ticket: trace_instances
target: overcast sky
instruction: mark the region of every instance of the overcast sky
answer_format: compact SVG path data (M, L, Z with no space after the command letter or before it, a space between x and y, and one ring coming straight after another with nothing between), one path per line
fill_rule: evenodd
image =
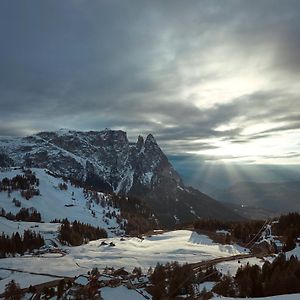
M296 164L300 162L300 1L281 0L221 1L173 1L135 1L51 0L21 1L2 0L0 4L0 34L1 38L0 55L0 135L26 135L42 130L51 130L67 128L82 130L121 129L127 131L130 139L136 139L139 134L152 133L166 152L174 157L197 157L201 160L258 164Z

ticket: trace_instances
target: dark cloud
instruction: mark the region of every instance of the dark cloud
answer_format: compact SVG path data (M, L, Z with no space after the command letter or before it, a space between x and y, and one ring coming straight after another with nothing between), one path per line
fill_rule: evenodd
M218 1L120 1L43 1L33 0L29 2L19 1L2 1L0 5L0 34L2 38L0 50L0 119L0 135L24 135L35 131L56 129L63 127L100 130L106 127L127 129L130 138L135 138L139 134L153 132L168 153L182 153L219 148L211 142L215 139L240 144L270 137L274 134L300 129L298 118L300 114L299 90L298 86L300 65L299 49L300 43L300 2L295 0L279 1L227 1L226 4ZM260 84L248 82L247 89L231 96L225 101L218 101L218 96L223 97L222 90L215 95L219 82L233 78L239 79L248 76L254 78L260 77L267 82ZM257 123L278 123L272 129L262 129L252 133L245 133L246 129ZM217 127L235 123L232 128L221 130ZM227 87L229 92L242 87L232 85ZM204 97L205 93L211 93L211 97Z

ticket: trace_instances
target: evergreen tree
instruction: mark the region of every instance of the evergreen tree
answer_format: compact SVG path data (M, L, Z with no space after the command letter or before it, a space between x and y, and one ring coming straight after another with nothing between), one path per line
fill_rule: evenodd
M22 292L20 288L19 284L18 284L13 280L6 285L4 295L4 299L9 300L21 300L22 296Z

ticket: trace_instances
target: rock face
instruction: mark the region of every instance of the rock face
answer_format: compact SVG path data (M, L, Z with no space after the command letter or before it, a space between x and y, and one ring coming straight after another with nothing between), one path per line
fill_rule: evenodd
M0 138L0 167L6 167L10 165L23 165L29 167L45 168L60 175L84 182L99 190L140 197L148 202L150 207L155 211L156 215L164 225L171 225L181 221L190 221L199 217L210 217L226 219L236 219L240 217L216 201L194 189L185 187L179 175L172 166L152 135L148 135L145 140L140 136L136 143L129 142L124 131L112 130L81 132L75 131L62 130L55 132L43 132L23 138Z

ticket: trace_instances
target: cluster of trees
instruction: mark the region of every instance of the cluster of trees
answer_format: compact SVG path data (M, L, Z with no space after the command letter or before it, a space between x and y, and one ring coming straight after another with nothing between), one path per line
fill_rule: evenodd
M102 238L107 238L107 232L102 228L96 227L76 221L76 220L72 223L69 222L68 219L64 219L63 221L62 219L62 224L59 230L59 238L62 243L67 243L71 245L72 246L77 246L92 240L94 240Z
M286 215L281 215L278 221L273 224L272 229L274 234L285 237L285 244L283 250L284 251L289 251L293 249L296 245L296 240L300 235L300 214L295 212L294 213L290 213Z
M117 222L121 223L123 219L126 219L127 221L123 228L127 234L134 235L138 235L152 230L157 227L157 223L152 212L145 202L138 198L129 196L129 197L114 195L113 196L110 201L109 199L109 204L120 209L121 213L119 221L117 217Z
M42 299L48 299L52 298L56 296L56 299L62 299L63 296L65 291L69 289L72 285L72 281L67 281L63 279L61 280L60 280L57 286L49 288L50 287L44 287L41 292L41 295L40 295ZM5 290L3 294L4 299L9 300L21 300L24 295L24 293L20 287L20 285L13 280L12 280L5 286ZM28 291L30 293L34 294L36 291L36 287L30 285ZM85 299L91 299L89 298L82 298ZM83 299L81 298L75 298L78 299Z
M61 279L56 287L48 287L46 286L42 289L40 297L42 299L62 299L64 294L65 290L70 288L72 285L72 283L63 279L62 280ZM35 287L31 287L31 291L29 287L29 292L35 293L36 288Z
M256 265L252 266L248 264L245 266L239 268L234 278L225 275L220 282L215 286L213 291L223 296L238 297L263 297L283 294L298 293L300 292L300 263L296 257L292 256L288 259L286 259L285 255L281 254L271 263L267 261L261 268Z
M159 299L172 299L181 294L188 294L194 297L194 293L193 284L195 279L191 268L189 265L185 265L181 266L176 262L172 262L165 265L157 264L150 278L151 286L148 291L152 295L154 300Z
M195 230L206 230L211 231L222 230L222 229L230 231L231 235L231 238L239 241L243 243L247 243L252 240L263 225L265 221L259 220L235 221L223 221L211 219L200 219L194 222L194 226Z
M29 200L33 197L35 196L39 196L40 194L40 193L39 189L36 189L32 187L26 190L21 190L20 195L27 200Z
M21 201L20 201L15 198L14 197L12 201L16 207L21 207Z
M120 209L121 214L117 215L115 211L110 212L106 212L105 216L109 219L116 218L117 222L122 230L123 228L127 234L134 235L138 235L149 231L157 227L157 224L152 212L146 204L145 202L138 198L129 196L123 196L114 194L104 197L100 195L95 191L89 190L86 188L84 188L84 194L86 198L89 198L97 204L102 206L104 208L108 206ZM128 220L124 223L124 219Z
M38 212L33 208L27 209L29 208L21 208L21 210L15 215L10 212L8 214L2 207L0 211L0 216L7 218L8 220L15 221L35 222L41 222L41 214Z
M83 188L84 192L85 198L89 198L93 201L98 205L100 205L104 208L108 206L120 209L121 213L121 216L117 216L116 214L112 213L107 213L106 217L110 219L115 217L121 229L124 229L126 233L132 235L136 235L144 233L157 228L157 222L154 217L154 215L150 208L147 206L146 202L138 198L129 196L124 196L113 194L113 193L108 196L104 197L100 194L100 196L97 191L101 191L112 192L112 190L102 189L88 181L84 182L71 178L61 177L67 183L68 179L72 186ZM58 178L59 176L50 172L46 172L50 175ZM61 184L64 185L58 188L64 189L66 184ZM126 224L122 221L125 219L127 220ZM97 178L97 183L99 183L100 178ZM95 214L93 211L92 213L94 216Z
M244 243L248 243L257 233L262 227L265 221L259 220L235 221L223 221L211 219L202 219L194 222L194 226L195 230L202 230L213 231L222 229L230 231L232 238L239 241ZM288 251L294 248L296 244L295 243L297 238L300 237L300 214L296 212L292 213L289 213L285 215L281 215L278 220L272 223L272 232L274 235L281 236L285 242L284 251Z
M153 271L147 271L152 273L150 276L150 281L152 285L148 288L148 292L152 295L154 300L159 299L174 299L180 295L189 295L190 299L194 299L195 295L195 285L203 282L203 280L208 281L206 280L215 281L220 280L221 276L219 272L213 267L209 268L204 271L199 271L196 276L193 271L191 266L187 264L183 265L179 265L177 261L163 265L158 263Z
M44 240L42 236L41 235L29 230L25 230L23 236L20 236L19 232L14 233L10 236L6 235L3 232L0 238L0 255L2 258L8 256L6 255L11 255L13 256L18 253L18 254L22 255L27 251L31 251L35 249L39 249L40 247L44 245Z
M17 175L14 177L10 179L6 177L1 180L3 181L0 181L0 191L6 191L10 189L11 191L18 190L24 190L28 189L32 186L39 186L39 180L34 173L33 174L31 170L26 170L23 175Z
M20 285L13 280L12 280L5 286L5 290L3 295L5 300L21 300L23 295L23 293L20 287Z
M64 182L63 183L59 183L58 187L59 187L60 190L67 190L68 189L68 185Z
M24 175L17 175L14 177L10 179L6 177L1 180L0 183L0 192L5 191L7 191L9 196L12 191L15 191L20 190L21 196L27 199L28 200L34 196L40 194L39 189L37 188L39 185L39 180L34 173L30 170L23 170Z

